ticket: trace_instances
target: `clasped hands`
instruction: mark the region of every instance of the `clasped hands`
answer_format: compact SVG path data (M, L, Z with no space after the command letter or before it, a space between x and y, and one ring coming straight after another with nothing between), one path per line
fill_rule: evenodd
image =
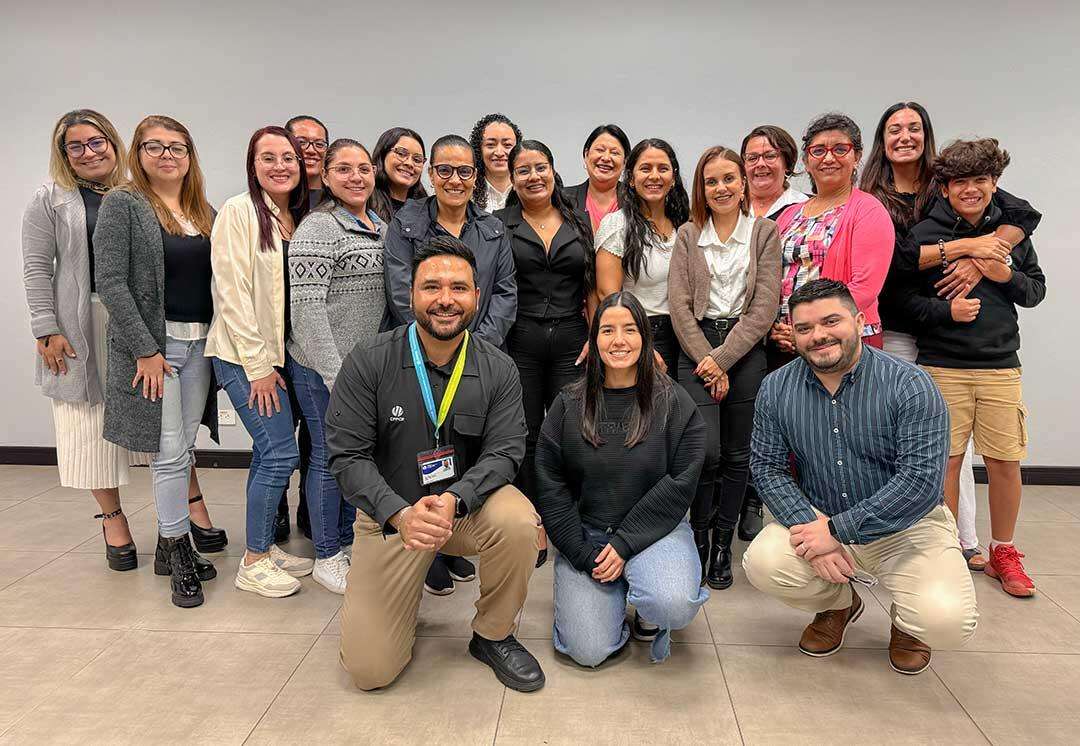
M847 583L855 573L855 567L846 550L831 534L828 527L828 517L822 516L812 522L790 526L789 532L791 545L797 554L808 562L818 576L829 582L839 584Z
M421 498L414 504L398 512L389 521L397 531L406 549L414 551L437 551L443 547L452 536L456 504L456 497L451 493L445 492L438 495L428 495Z
M699 363L694 370L694 374L702 379L704 386L714 401L721 402L729 391L729 378L712 357L707 355Z

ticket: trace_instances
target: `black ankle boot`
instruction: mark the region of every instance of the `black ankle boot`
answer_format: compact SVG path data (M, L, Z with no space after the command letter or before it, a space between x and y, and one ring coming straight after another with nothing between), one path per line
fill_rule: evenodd
M213 527L206 529L200 527L192 521L190 525L191 537L197 550L201 552L211 553L223 551L228 543L227 533L224 529ZM189 499L189 504L203 501L203 497L199 495Z
M728 529L714 528L712 532L707 583L710 588L718 590L729 588L733 582L733 578L731 566L731 545L734 534L734 529Z
M200 580L195 569L195 553L190 542L188 534L175 538L159 537L159 550L167 556L171 575L172 603L182 608L197 607L205 602Z
M763 528L763 506L759 496L753 488L748 488L744 498L738 526L738 539L748 542L753 540Z
M120 546L111 546L105 540L105 554L108 567L115 571L125 571L137 569L138 564L137 548L133 542ZM123 515L122 507L106 514L98 514L93 517L103 520L103 539L105 533L104 520L115 518Z
M172 566L169 551L166 543L167 539L159 535L157 546L155 553L154 570L156 575L164 576L172 574ZM215 578L217 574L215 567L210 561L201 556L197 550L193 550L192 553L195 570L200 581L207 581Z
M291 531L287 495L283 494L279 503L273 526L275 544L282 544L289 538Z
M701 566L701 578L700 585L706 585L710 543L708 529L700 530L693 530L694 542L698 553Z

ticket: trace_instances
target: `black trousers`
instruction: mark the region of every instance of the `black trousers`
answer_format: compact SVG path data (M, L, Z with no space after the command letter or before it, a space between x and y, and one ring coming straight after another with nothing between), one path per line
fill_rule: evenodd
M531 500L536 501L535 455L536 445L546 411L558 393L567 385L584 373L583 367L575 365L588 335L585 319L580 315L553 319L536 319L520 315L508 335L507 342L508 352L517 365L522 385L524 413L528 430L525 459L515 484Z
M690 515L693 530L703 530L712 525L721 528L734 528L738 520L749 478L750 443L753 426L755 400L766 371L766 353L763 345L757 344L727 371L730 390L721 402L714 401L699 377L693 372L697 364L684 353L679 357L678 380L696 402L707 427L706 455ZM721 345L729 330L722 330L708 320L703 320L700 327L713 348Z
M673 379L677 379L677 371L681 349L669 316L648 316L653 335L654 345L667 366L667 375Z

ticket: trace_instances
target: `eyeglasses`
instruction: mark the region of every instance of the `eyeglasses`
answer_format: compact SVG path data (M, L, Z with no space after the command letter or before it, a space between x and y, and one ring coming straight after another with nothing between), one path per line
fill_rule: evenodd
M447 164L439 164L432 167L437 176L443 180L447 180L451 179L455 172L462 181L470 181L475 175L477 170L474 166L464 165L455 167Z
M744 165L751 166L755 164L760 160L763 160L767 163L773 163L781 156L780 152L776 150L771 150L760 153L748 153L743 155Z
M514 169L514 175L519 178L527 178L535 171L536 175L539 176L544 177L550 173L551 169L550 165L545 163L541 163L534 166L525 166Z
M301 151L308 149L312 149L317 152L323 152L327 149L328 145L327 141L322 139L314 140L308 140L304 138L296 138L296 139Z
M296 165L298 161L297 157L291 153L286 153L279 158L271 153L264 153L258 156L258 159L263 166L272 167L280 162L287 167Z
M818 160L823 160L828 153L832 153L835 158L843 158L854 150L854 145L850 142L846 143L838 143L830 147L823 145L816 145L806 149L809 156Z
M374 174L376 169L372 164L360 164L354 167L344 164L339 164L329 169L332 174L344 179L350 177L354 172L361 176L368 177Z
M82 156L87 148L95 154L102 154L107 150L109 143L108 139L104 137L94 137L84 142L76 141L65 143L62 147L71 157L78 158Z
M410 153L408 150L402 147L395 147L390 150L402 160L411 160L416 166L422 166L426 159L423 155Z
M187 157L189 153L189 149L187 145L180 143L174 143L167 145L155 140L150 140L143 143L140 147L146 154L152 157L162 157L166 151L176 159L182 159Z

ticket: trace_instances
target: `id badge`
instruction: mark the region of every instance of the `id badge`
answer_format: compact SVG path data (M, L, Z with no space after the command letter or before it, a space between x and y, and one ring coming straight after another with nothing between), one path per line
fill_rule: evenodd
M417 455L418 470L421 483L424 486L451 479L456 476L455 463L455 452L453 446L445 446L437 449L422 452Z

